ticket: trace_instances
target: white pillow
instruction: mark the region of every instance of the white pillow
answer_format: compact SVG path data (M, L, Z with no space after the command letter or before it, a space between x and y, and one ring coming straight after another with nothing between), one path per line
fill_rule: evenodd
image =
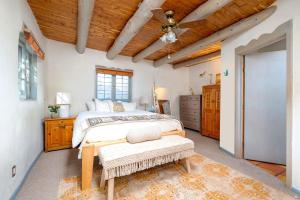
M136 106L137 106L135 102L130 103L126 102L122 102L122 104L124 108L125 111L132 111L136 110Z
M113 109L113 102L111 100L107 100L103 102L107 102L110 110L110 112L114 112Z
M94 101L88 101L87 103L86 101L86 106L89 112L90 111L96 111L96 106Z
M129 130L129 131L126 138L129 143L137 143L154 140L157 140L161 138L161 130L158 126L152 125L147 125L140 127L138 126Z
M104 101L101 101L97 99L95 99L96 111L103 112L111 112L111 110L110 110L108 102Z

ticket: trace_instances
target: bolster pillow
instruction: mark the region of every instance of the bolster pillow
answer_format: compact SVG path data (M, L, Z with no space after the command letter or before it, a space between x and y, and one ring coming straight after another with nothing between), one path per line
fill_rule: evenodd
M161 131L159 127L152 125L151 126L137 127L130 129L127 135L127 141L130 143L137 143L154 140L157 140L161 138Z

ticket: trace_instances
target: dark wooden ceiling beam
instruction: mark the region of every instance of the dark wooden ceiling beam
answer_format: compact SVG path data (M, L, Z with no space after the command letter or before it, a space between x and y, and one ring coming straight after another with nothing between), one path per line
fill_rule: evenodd
M202 56L189 60L179 63L173 65L173 68L176 69L184 67L189 67L199 64L215 60L221 58L221 51L218 51L204 56Z
M251 16L236 23L222 30L215 33L208 37L190 45L172 54L170 54L170 57L166 56L162 58L155 61L154 64L155 67L158 67L164 64L170 63L195 52L205 48L207 46L215 43L219 41L222 41L228 38L243 32L250 29L263 21L272 15L276 10L276 6L273 6L261 12Z
M201 5L196 9L179 22L180 23L188 22L198 20L204 19L211 14L215 12L231 2L233 0L208 0L207 2ZM167 45L159 39L153 43L149 46L140 52L132 58L133 62L138 62L149 55L161 49ZM187 31L189 29L180 29L176 32L178 37Z
M151 11L151 10L161 7L161 5L166 1L164 0L144 0L139 6L139 7L135 13L129 20L124 27L112 46L108 51L106 55L108 59L112 59L116 57L130 41L143 27L151 18L153 15Z
M84 53L86 46L88 38L90 23L93 12L95 1L96 0L78 0L78 16L77 35L77 40L76 49L78 52L79 53Z

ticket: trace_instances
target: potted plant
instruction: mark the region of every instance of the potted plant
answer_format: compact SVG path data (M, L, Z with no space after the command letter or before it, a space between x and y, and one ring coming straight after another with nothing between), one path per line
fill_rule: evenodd
M57 117L58 116L58 112L60 107L59 105L49 105L48 108L49 109L51 118Z

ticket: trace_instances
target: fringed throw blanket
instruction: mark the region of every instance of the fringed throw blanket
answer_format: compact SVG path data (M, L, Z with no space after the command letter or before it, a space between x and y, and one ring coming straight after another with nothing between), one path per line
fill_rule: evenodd
M143 115L125 116L114 116L104 117L88 118L87 121L88 128L94 127L96 126L109 124L117 122L126 123L130 122L145 121L165 120L172 119L176 119L169 115L160 114L156 114L154 115Z
M154 167L160 165L175 161L192 156L194 153L194 143L190 139L181 137L179 136L173 135L163 137L159 140L150 141L141 143L133 144L125 143L103 147L99 149L99 159L105 173L105 178L106 180L111 178L123 176L131 174L136 172Z

